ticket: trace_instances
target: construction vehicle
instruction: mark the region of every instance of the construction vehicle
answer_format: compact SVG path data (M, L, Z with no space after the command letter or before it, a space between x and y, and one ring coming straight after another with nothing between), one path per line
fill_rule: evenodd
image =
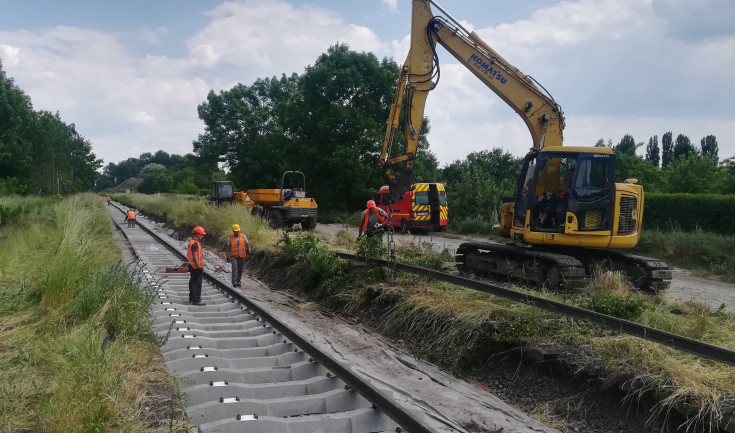
M614 183L615 156L611 149L603 147L563 147L564 116L561 107L539 83L512 65L473 32L468 32L433 0L413 0L410 50L399 76L395 101L392 105L380 161L386 170L392 202L398 202L414 182L413 170L427 96L439 80L439 66L436 45L442 46L513 109L526 123L532 138L532 148L523 160L513 196L503 197L509 201L501 205L496 231L513 242L473 242L462 244L456 252L457 268L462 271L520 278L554 287L576 288L583 285L595 266L624 273L636 288L659 290L669 287L671 271L666 264L656 259L629 255L612 249L633 248L640 238L644 200L643 188L633 178L621 183ZM390 156L395 131L399 126L402 107L405 107L405 152L395 157ZM432 5L444 15L434 16Z
M404 234L416 229L426 231L440 231L446 228L448 221L448 207L444 183L415 183L409 190L405 192L402 200L391 205L389 198L390 191L388 185L380 188L376 202L379 207L391 215L390 225L401 230Z
M311 230L316 227L318 206L314 199L306 197L305 186L305 175L299 171L285 171L282 176L281 187L274 189L252 189L244 191L234 191L233 183L229 181L211 181L211 194L209 202L218 204L229 203L247 206L252 214L268 220L271 227L276 228L291 227L296 224L301 224L302 229ZM301 186L293 188L284 188L288 174L298 174L301 178Z

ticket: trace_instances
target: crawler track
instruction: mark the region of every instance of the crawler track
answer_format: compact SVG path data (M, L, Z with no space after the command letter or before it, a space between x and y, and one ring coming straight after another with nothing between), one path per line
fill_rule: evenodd
M182 254L145 227L128 228L118 223L136 256L147 265L143 275L158 292L151 308L156 334L163 338L161 349L168 368L180 377L182 389L187 398L187 414L201 432L270 432L274 433L323 432L435 432L424 423L423 415L410 412L344 365L322 352L277 319L206 273L201 296L206 306L188 305L188 274L166 274L164 269L183 262Z
M478 275L489 274L520 279L538 284L545 284L553 288L572 289L583 287L587 278L596 266L623 273L635 288L651 292L658 292L669 287L672 276L672 270L661 260L645 257L626 254L618 251L587 248L566 248L560 247L549 249L494 242L470 242L462 244L457 250L456 255L457 269L463 272L470 272Z

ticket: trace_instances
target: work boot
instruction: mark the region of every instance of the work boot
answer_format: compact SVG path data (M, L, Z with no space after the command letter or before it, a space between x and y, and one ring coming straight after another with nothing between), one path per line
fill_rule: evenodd
M200 306L206 306L206 303L205 303L201 301L197 302L193 302L192 300L191 305Z

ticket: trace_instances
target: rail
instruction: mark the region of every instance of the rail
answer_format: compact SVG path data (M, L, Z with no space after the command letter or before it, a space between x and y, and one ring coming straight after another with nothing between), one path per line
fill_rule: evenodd
M540 297L506 288L498 285L411 265L399 263L392 263L386 260L365 258L350 254L342 253L336 253L341 258L390 268L393 267L397 270L437 280L515 301L544 310L586 321L610 330L617 331L678 350L735 367L735 351L731 350L637 323Z

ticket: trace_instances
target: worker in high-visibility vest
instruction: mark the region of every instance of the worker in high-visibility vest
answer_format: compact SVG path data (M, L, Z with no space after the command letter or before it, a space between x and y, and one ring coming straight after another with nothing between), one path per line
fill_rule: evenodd
M190 278L189 285L189 303L198 306L207 305L201 299L201 295L203 272L204 267L203 252L200 241L206 234L204 228L200 226L196 226L193 230L192 237L189 241L187 249L187 260L189 267Z
M107 205L110 205L111 201L110 195L108 194L106 195Z
M240 228L238 224L233 224L232 227L233 234L228 239L226 245L226 254L227 260L231 265L231 278L233 287L240 287L243 268L247 254L251 252L251 248L248 239L244 234L240 232Z
M369 200L366 205L367 209L361 214L361 222L359 228L358 238L362 237L364 233L369 237L378 237L382 240L384 226L388 223L388 214L383 210L377 207L374 200Z
M128 209L126 213L126 217L124 221L127 221L127 226L130 227L135 227L136 217L135 211L132 209Z

